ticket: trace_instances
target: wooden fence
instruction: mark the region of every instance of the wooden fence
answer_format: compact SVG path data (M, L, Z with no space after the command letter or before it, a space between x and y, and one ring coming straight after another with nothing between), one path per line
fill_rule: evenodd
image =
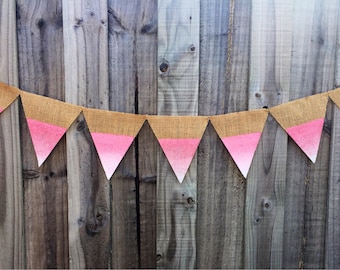
M38 168L20 101L16 102L0 116L0 268L287 268L340 268L340 109L329 103L317 161L313 164L270 116L268 120L247 179L244 179L210 124L205 133L195 158L183 183L178 183L149 126L145 125L110 181L105 176L82 115L78 118L42 167ZM0 80L30 92L89 107L130 113L172 115L214 115L273 106L340 86L339 0L159 0L37 0L0 0Z

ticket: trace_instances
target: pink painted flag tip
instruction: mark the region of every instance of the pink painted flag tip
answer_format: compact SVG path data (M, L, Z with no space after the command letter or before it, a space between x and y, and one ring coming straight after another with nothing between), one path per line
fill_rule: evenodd
M102 133L98 133L92 132L91 135L97 151L98 155L103 167L105 173L108 180L110 179L114 173L134 140L134 136L119 135Z
M244 177L246 178L248 174L258 144L262 133L260 132L256 132L254 133L244 134L221 138L224 144L237 166Z
M63 136L66 132L66 128L61 127L57 126L47 123L32 119L27 119L27 121L34 149L35 150L39 168L48 157Z
M200 142L200 139L166 139L162 138L158 140L159 142L179 182L182 183L189 168L198 146Z
M288 134L295 142L313 163L315 163L321 138L324 121L324 118L320 118L315 120L302 124L288 128L286 130Z

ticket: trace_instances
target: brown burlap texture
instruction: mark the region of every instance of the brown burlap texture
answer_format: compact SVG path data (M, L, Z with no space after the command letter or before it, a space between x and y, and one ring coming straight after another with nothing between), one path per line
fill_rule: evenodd
M283 129L285 129L305 123L309 122L316 119L324 118L326 111L328 99L328 93L327 92L318 94L286 103L281 105L276 106L270 109L269 110L270 114L276 119Z
M220 138L224 138L227 137L258 132L262 132L264 126L268 116L268 109L259 109L261 110L246 111L227 114L223 115L211 116L210 120Z
M82 107L74 105L46 97L21 91L20 95L22 103L24 108L25 116L28 118L55 125L60 127L69 128L70 126L78 116L82 110Z
M133 136L135 137L138 133L146 119L146 115L140 115L125 113L109 111L94 109L83 108L83 110L88 127L91 132L96 132L101 133L121 135Z
M159 139L163 138L170 139L179 139L177 138L187 139L202 138L204 132L206 128L209 118L205 116L154 116L148 115L147 119L155 135Z
M330 98L340 109L340 88L338 88L334 90L328 92Z
M0 82L0 108L1 110L5 110L19 95L20 94L20 90L19 89L8 85L4 83Z

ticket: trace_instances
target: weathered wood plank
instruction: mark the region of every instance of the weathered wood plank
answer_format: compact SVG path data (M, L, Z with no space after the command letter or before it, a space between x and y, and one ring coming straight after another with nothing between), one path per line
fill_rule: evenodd
M253 164L249 172L247 180L247 186L245 214L245 268L282 268L283 263L284 221L284 212L287 142L287 137L285 133L271 117L269 117L253 160ZM290 19L293 1L279 1L269 2L259 1L252 4L252 22L249 96L249 109L254 109L274 106L288 101L290 86L290 62L292 35L292 25Z
M97 168L101 166L95 151L95 149L85 123L83 116L81 115L68 131L66 138L68 146L67 151L68 173L69 193L68 195L69 207L68 211L69 215L69 244L70 268L103 268L109 266L110 248L110 182L106 180L103 170Z
M109 103L108 56L108 37L107 2L102 0L97 1L83 0L69 1L63 0L63 6L64 40L67 41L64 45L65 73L65 100L68 102L93 108L109 109Z
M67 204L66 158L65 153L65 140L62 140L45 164L38 169L35 155L27 127L24 118L21 118L22 124L22 134L21 138L23 153L23 161L25 197L25 231L27 263L27 268L68 268L68 263ZM27 1L17 0L17 9L18 47L19 71L19 85L21 89L31 92L64 100L64 88L63 49L62 14L61 1Z
M177 0L169 1L158 1L158 65L159 69L158 84L158 114L165 115L197 115L198 111L199 39L200 4L198 0L184 1ZM197 161L195 157L182 184L179 184L164 154L159 152L157 179L157 268L194 268L196 264L196 225Z
M67 160L69 191L68 195L69 205L68 213L69 229L69 244L70 268L110 268L110 248L111 234L110 195L111 189L101 166L83 116L80 116L67 133ZM109 109L108 62L108 42L107 35L108 31L107 10L107 2L102 0L98 1L91 1L83 0L73 1L63 0L63 14L65 49L65 98L67 102L90 107L105 109Z
M323 133L316 163L312 164L296 145L293 141L289 139L288 148L287 176L285 214L284 268L290 268L304 267L309 268L324 268L324 242L326 221L328 165L329 159L329 146L330 140L328 128L329 124L326 120L326 126ZM322 1L299 1L294 3L293 20L294 26L292 50L290 99L295 99L332 89L334 84L334 79L336 36L333 30L337 28L338 1L330 1L326 4Z
M339 164L340 160L339 151L339 140L340 132L339 128L340 114L340 110L334 103L332 107L331 138L330 145L329 172L328 182L327 205L326 234L325 237L325 268L332 269L340 268L340 227L336 225L340 223L340 205L339 201L340 195L339 183L340 175ZM340 51L338 45L335 52L336 56L334 86L339 87L340 85ZM339 44L340 36L340 18L338 15L337 26L337 45Z
M157 1L129 1L128 3L116 0L111 0L109 4L109 48L110 96L110 109L132 113L156 113L157 99L156 75L157 13L156 7ZM113 225L112 262L114 267L141 268L155 268L156 264L156 246L155 185L155 178L149 181L156 173L155 149L156 141L150 142L151 130L147 127L138 138L138 142L133 145L115 174L112 182L117 184L113 189L118 193L112 205L117 216L124 217L124 226L120 223ZM119 196L124 189L124 199Z
M199 147L198 164L198 201L199 205L197 216L197 268L243 268L243 232L245 181L213 128L209 126ZM219 1L211 2L201 1L200 86L199 114L209 115L222 114L228 112L247 110L248 71L249 57L250 1Z
M133 44L136 63L132 62L130 66L135 66L135 109L134 113L145 114L157 114L157 0L149 0L145 1L130 1L129 4L135 3L128 9L136 11L135 20L135 24L133 28L134 34ZM137 152L136 160L138 168L137 175L137 192L139 192L137 199L139 204L139 237L139 254L140 268L156 268L156 186L157 164L157 142L153 135L149 126L145 124L138 137ZM131 19L130 13L126 13L128 20L132 20ZM124 87L120 90L125 92ZM115 1L121 4L121 1Z
M340 109L335 105L333 105L332 123L331 130L331 145L329 171L327 214L326 234L325 239L325 268L330 269L336 269L340 267L340 241L338 240L340 237L340 230L338 225L340 221L340 201L339 203L340 195L339 183L340 175L339 167L340 157L339 145L340 139L339 141L340 134L339 127ZM337 70L336 77L336 82L338 86L339 80L339 70Z
M1 167L0 184L0 268L4 269L17 268L25 268L24 226L23 207L22 168L20 143L19 116L19 108L17 100L11 107L0 116L0 151L1 155L0 160ZM16 18L15 1L3 0L0 3L0 80L14 86L18 86L17 38L16 33Z
M63 78L64 74L63 55L63 34L62 11L61 0L43 1L36 1L17 0L17 19L18 41L19 65L19 84L21 89L61 100L64 100L64 82Z
M16 101L5 111L1 113L0 120L0 151L1 155L0 160L1 163L0 186L0 269L24 268L25 264L24 227L24 215L23 198L21 152L20 145L19 118L18 114L19 110L18 101Z
M1 10L0 17L0 36L1 40L0 51L0 69L1 71L0 76L0 80L6 83L18 87L18 64L17 53L16 14L16 6L15 1L5 0L1 0L0 3Z

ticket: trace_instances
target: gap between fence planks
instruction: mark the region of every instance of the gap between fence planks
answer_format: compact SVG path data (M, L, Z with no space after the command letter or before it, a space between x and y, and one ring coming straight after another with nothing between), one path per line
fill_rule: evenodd
M200 0L183 1L179 0L172 1L158 1L158 115L198 115L199 45ZM194 159L182 184L180 185L163 153L159 150L157 173L157 268L194 268L196 264L196 228L197 158Z
M243 236L244 216L245 180L213 128L209 125L199 146L198 165L198 181L197 240L197 267L205 269L232 269L243 268L244 246ZM247 1L223 0L225 1L201 1L200 57L200 86L199 115L215 115L229 112L246 111L248 107L247 101L249 49L250 19L251 3Z
M108 8L109 22L109 72L111 109L131 113L140 113L139 107L144 105L140 99L143 95L150 98L156 98L150 96L156 91L155 80L155 59L156 21L154 21L155 11L155 1L128 1L110 0ZM113 241L117 241L113 248L112 267L119 268L123 267L132 268L140 267L151 268L155 267L155 237L150 230L155 229L152 220L156 217L147 212L153 209L145 209L145 206L139 204L138 200L146 200L143 191L143 184L139 182L140 175L148 172L148 168L140 168L140 162L148 160L148 155L152 161L152 153L143 151L137 138L119 167L120 180L114 176L112 182L120 184L113 187L120 196L116 198L113 204L115 210L118 214L115 218L125 220L124 224L113 224ZM155 198L152 194L152 186L148 196ZM155 109L155 102L148 109ZM140 215L140 209L146 210ZM125 242L125 247L121 246L121 242ZM150 245L148 250L148 242Z

